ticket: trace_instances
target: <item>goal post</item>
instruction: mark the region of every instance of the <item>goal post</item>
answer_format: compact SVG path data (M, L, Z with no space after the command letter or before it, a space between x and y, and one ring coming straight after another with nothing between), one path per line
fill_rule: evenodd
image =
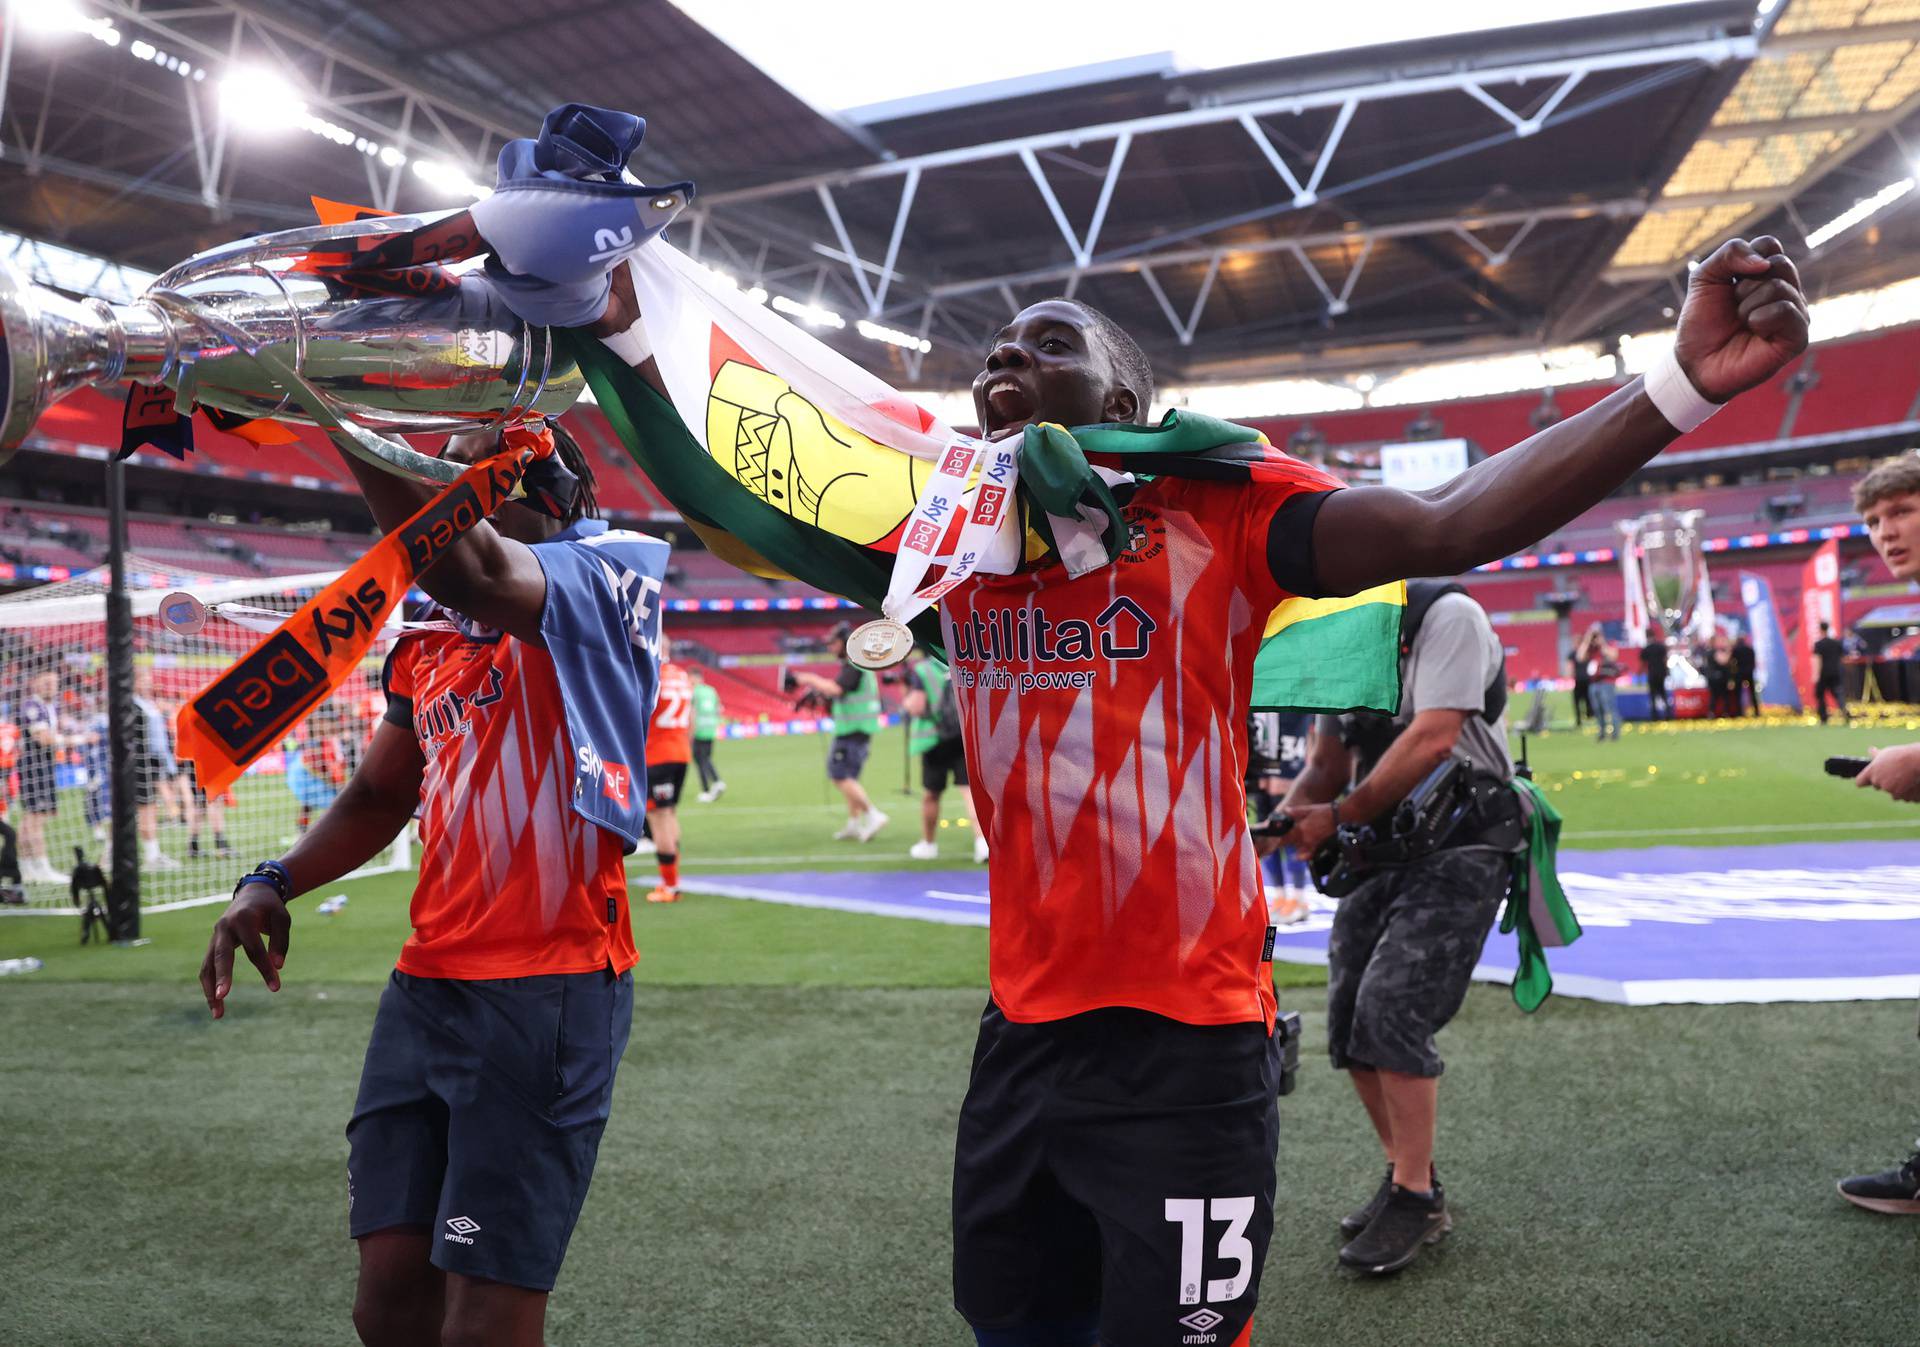
M286 850L331 801L353 770L385 709L379 674L392 640L382 636L348 681L221 795L208 796L173 751L177 709L240 657L283 617L336 578L338 572L235 578L183 572L165 563L130 555L125 560L131 699L116 755L109 694L110 604L108 567L0 598L0 798L19 874L9 876L0 862L0 894L23 901L0 902L0 914L73 914L70 876L78 859L110 872L116 764L133 805L139 907L147 912L226 900L243 871ZM204 630L191 636L169 630L158 618L161 599L173 591L188 591L212 609ZM407 869L412 860L404 836L356 874Z

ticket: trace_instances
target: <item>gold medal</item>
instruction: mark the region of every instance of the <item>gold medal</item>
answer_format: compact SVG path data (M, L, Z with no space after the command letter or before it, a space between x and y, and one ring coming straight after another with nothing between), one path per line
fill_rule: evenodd
M888 618L881 618L862 624L847 637L846 650L848 659L861 668L875 670L891 666L904 660L914 644L913 635L906 625Z

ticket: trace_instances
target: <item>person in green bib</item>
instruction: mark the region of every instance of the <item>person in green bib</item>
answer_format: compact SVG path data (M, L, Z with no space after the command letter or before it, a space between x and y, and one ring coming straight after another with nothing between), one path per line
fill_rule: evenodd
M882 726L882 706L877 675L843 658L838 674L833 679L804 670L792 671L792 683L829 700L834 733L827 762L828 777L847 803L849 821L833 835L834 840L870 841L887 823L890 817L876 808L859 780L874 737ZM830 646L842 650L853 624L842 622L831 633Z
M692 749L693 761L700 778L702 788L696 799L702 803L712 803L726 790L726 783L719 774L712 758L713 746L724 725L724 710L717 690L708 683L696 668L690 671L693 686L693 726Z
M956 698L946 665L923 648L910 670L909 685L901 705L910 716L910 751L920 758L922 768L921 839L910 847L909 855L916 860L938 859L936 834L941 820L941 801L949 782L959 788L971 834L974 862L984 864L988 859L988 844L980 830L973 803L966 766L964 741Z

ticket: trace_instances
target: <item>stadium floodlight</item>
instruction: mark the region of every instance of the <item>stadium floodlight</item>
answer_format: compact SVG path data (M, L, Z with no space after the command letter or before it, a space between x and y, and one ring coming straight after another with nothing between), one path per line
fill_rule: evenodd
M874 341L892 345L924 354L931 351L932 345L930 341L912 334L864 319L856 321L856 329L860 335Z
M774 295L771 301L772 307L811 326L829 328L837 330L846 327L846 320L836 312L818 305L804 303L781 295Z
M1887 208L1914 190L1917 181L1912 177L1907 177L1890 184L1873 195L1855 202L1853 206L1825 224L1809 232L1805 240L1809 249L1817 249L1829 241Z
M70 32L83 33L108 46L117 47L121 40L121 34L108 18L91 16L69 0L36 0L32 4L12 6L20 21L29 31L47 35L56 35Z
M448 194L464 194L475 201L491 196L493 189L477 180L461 168L443 161L431 160L416 160L411 164L414 174L429 185Z
M285 77L274 71L258 66L239 66L223 76L219 83L219 97L222 114L230 124L251 131L273 132L303 125L309 116L306 103L297 90Z

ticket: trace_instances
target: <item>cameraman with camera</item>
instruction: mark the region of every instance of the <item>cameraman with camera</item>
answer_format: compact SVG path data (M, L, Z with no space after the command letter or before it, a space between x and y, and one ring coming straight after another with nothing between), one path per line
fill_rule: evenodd
M1396 718L1348 714L1321 719L1305 771L1293 784L1281 811L1294 820L1288 842L1314 861L1315 880L1336 896L1357 877L1341 899L1329 937L1329 1041L1334 1067L1347 1070L1386 1155L1388 1170L1372 1198L1342 1221L1341 1263L1376 1276L1400 1270L1452 1228L1434 1163L1438 1079L1443 1069L1434 1036L1459 1010L1484 941L1508 890L1512 857L1523 839L1504 715L1507 691L1502 647L1484 610L1456 582L1411 581L1401 644L1401 706Z
M841 667L833 679L803 670L786 670L782 681L783 691L804 690L798 706L821 705L834 722L834 735L828 755L828 778L846 801L850 820L833 835L834 840L870 841L890 819L874 806L859 779L870 750L872 737L881 729L882 706L876 674L843 657ZM845 641L854 628L852 622L841 622L830 635L831 648L844 651Z

